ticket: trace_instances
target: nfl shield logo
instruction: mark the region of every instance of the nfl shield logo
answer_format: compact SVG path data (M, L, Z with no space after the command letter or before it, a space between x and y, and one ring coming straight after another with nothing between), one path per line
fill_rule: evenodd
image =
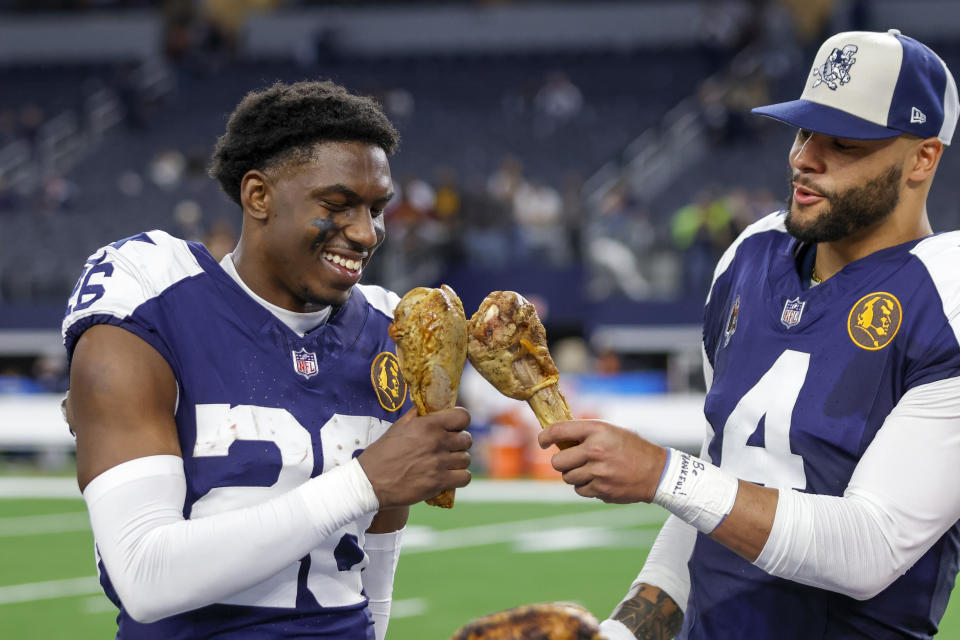
M318 373L318 366L316 354L312 352L307 352L303 347L298 351L292 352L294 368L297 373L303 376L307 379Z
M781 317L782 324L788 329L796 325L800 322L806 302L800 302L799 297L792 300L786 300Z

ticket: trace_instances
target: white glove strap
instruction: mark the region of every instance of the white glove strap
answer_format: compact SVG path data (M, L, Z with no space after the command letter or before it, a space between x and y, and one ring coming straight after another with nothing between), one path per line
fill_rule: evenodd
M705 534L710 534L730 512L736 499L738 488L738 480L722 471L717 467L701 459L684 452L668 448L668 459L653 500L654 503L662 506L681 519Z

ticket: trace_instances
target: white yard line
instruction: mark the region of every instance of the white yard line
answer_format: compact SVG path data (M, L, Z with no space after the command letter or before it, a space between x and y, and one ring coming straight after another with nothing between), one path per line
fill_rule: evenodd
M559 503L585 503L591 501L575 493L574 488L560 481L528 480L480 480L474 480L467 486L456 490L456 501L461 502Z
M588 527L592 529L611 529L657 524L664 519L663 513L659 508L646 505L629 505L602 511L594 511L439 531L424 527L411 526L405 535L402 555L487 545L515 541L529 548L531 535L540 532L549 532L571 527ZM88 577L4 586L0 587L0 605L101 593L97 576ZM32 533L48 533L57 528L56 520L68 523L59 525L59 530L77 530L89 528L85 513L44 515L0 519L0 535L28 535L22 532L33 526ZM397 601L394 606L400 605L398 617L422 615L427 609L427 604L420 599ZM637 543L643 546L652 542L652 535L640 535ZM613 539L623 541L624 535L618 535Z
M404 534L402 555L511 542L520 535L575 526L583 526L617 528L658 524L665 519L664 512L659 507L647 505L629 505L601 511L585 512L455 529L439 530L410 526Z
M68 513L49 514L30 516L6 517L0 518L0 537L25 536L82 531L90 530L90 522L87 512L70 512Z
M108 598L101 593L101 594L86 598L82 603L82 610L88 614L110 613L117 614L118 609Z
M412 598L408 599L394 600L391 605L390 615L390 619L419 616L427 613L429 606L427 600L423 598Z
M97 576L86 577L6 586L0 587L0 605L66 597L95 594L102 591Z
M558 481L516 480L489 480L477 479L466 487L457 490L457 502L503 502L570 503L583 502L587 500L574 492L573 488ZM0 498L82 498L74 478L60 478L11 476L0 478Z
M82 498L75 478L68 477L60 478L38 477L24 477L13 476L9 477L0 477L0 498Z

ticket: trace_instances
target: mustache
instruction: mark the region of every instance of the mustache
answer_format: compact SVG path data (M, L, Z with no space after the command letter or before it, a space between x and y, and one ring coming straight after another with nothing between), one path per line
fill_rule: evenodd
M792 202L794 186L801 186L811 190L829 199L833 199L834 193L820 186L815 182L806 177L796 173L791 173L788 179L788 184L789 194L787 200L789 209L789 203Z

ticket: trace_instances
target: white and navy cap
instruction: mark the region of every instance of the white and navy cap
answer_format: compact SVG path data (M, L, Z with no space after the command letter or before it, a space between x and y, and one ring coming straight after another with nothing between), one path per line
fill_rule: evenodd
M751 111L803 129L832 136L856 139L883 139L906 133L923 138L937 137L945 144L950 145L960 111L956 82L943 60L923 44L892 29L886 32L844 32L828 38L820 48L814 61L809 78L800 99L756 108Z

